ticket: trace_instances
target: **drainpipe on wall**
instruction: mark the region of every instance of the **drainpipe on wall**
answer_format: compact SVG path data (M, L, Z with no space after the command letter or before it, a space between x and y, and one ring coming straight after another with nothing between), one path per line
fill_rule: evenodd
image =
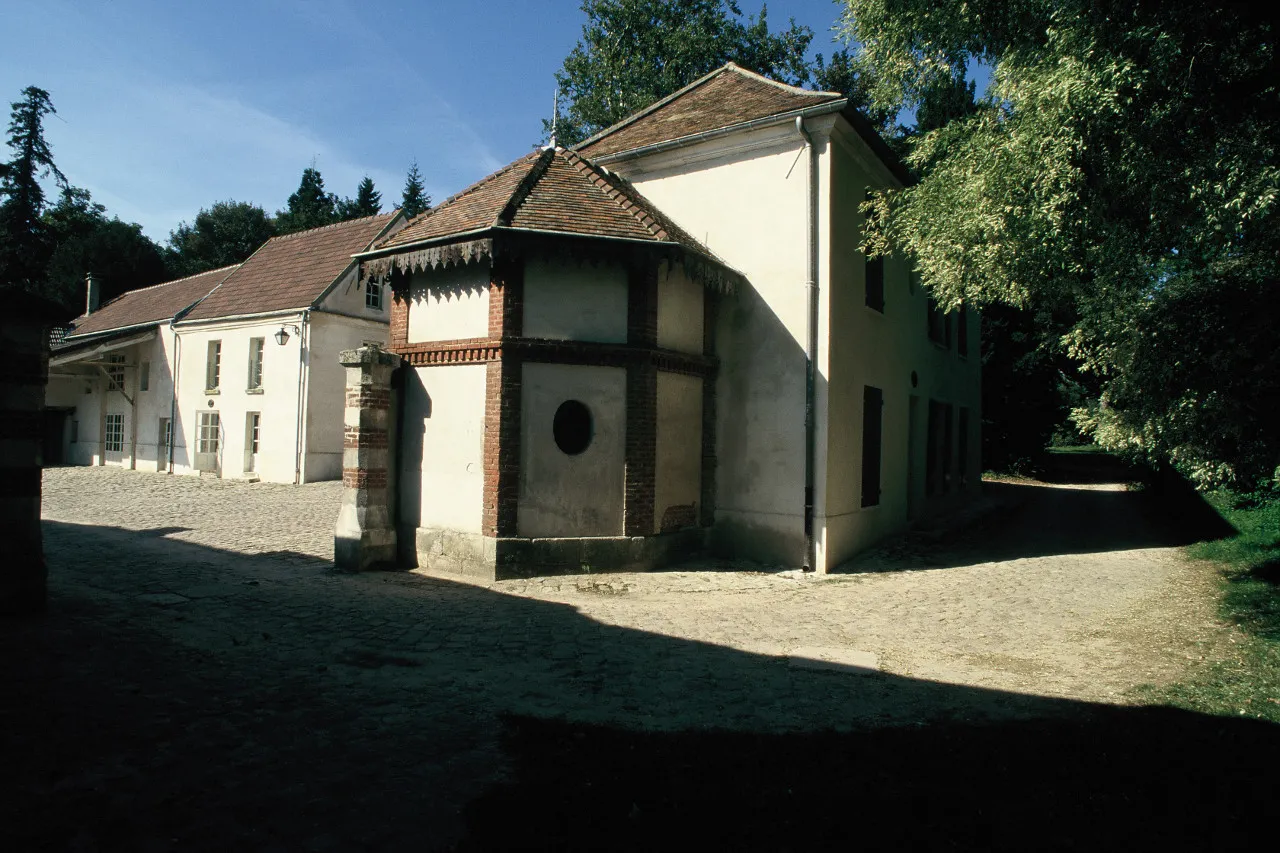
M174 367L172 377L172 387L171 416L169 422L168 460L167 473L171 476L174 472L174 451L177 427L176 420L176 410L180 372L180 340L175 327L176 318L170 321L169 326L173 341L174 357Z
M305 309L300 323L299 340L298 387L297 418L295 448L295 485L300 485L302 481L302 453L303 437L305 426L305 402L306 404L304 361L307 343L307 334L310 309Z
M817 244L818 160L811 136L805 128L803 116L796 116L795 128L806 144L809 162L806 212L807 220L806 341L805 429L804 533L805 541L804 570L808 572L816 570L816 546L814 510L816 435L815 398L816 374L816 361L818 353L818 302L819 292L817 280L818 265Z

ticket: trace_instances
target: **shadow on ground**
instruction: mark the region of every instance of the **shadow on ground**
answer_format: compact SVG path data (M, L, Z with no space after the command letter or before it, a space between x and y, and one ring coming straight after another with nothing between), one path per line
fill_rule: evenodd
M411 574L338 575L316 559L223 552L142 532L45 522L53 608L44 620L1 623L0 742L7 767L0 790L0 843L12 850L376 850L565 848L795 850L870 842L958 848L1233 847L1272 829L1270 777L1280 758L1280 728L1160 708L1122 709L888 676L794 668L782 659L602 624L568 607Z
M1103 553L1152 548L1179 547L1230 536L1236 531L1183 479L1172 473L1155 474L1138 470L1100 451L1051 454L1043 482L991 481L983 482L983 511L970 517L963 513L923 524L878 546L840 569L841 573L947 568L1037 557Z

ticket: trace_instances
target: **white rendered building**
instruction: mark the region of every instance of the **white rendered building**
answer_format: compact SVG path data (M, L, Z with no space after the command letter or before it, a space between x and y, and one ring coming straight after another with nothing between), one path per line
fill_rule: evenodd
M127 293L78 319L75 328L51 354L47 405L61 416L61 461L82 465L118 465L135 469L297 483L341 477L344 380L337 353L368 341L386 342L389 311L380 287L360 283L352 255L395 232L404 220L395 212L271 239L243 264Z

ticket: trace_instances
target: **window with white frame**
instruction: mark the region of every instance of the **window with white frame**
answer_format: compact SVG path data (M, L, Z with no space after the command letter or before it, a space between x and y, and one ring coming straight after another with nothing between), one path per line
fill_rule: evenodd
M371 279L366 281L365 290L366 307L377 310L382 310L382 285Z
M261 390L263 381L263 363L265 348L265 338L261 337L250 338L249 345L248 390Z
M221 340L213 340L208 342L207 349L206 376L206 390L218 390L220 382L221 352Z
M139 373L139 391L148 391L149 387L150 361L143 361L140 366Z
M105 421L105 451L110 452L123 452L123 414L107 414Z
M197 452L203 454L218 454L220 445L220 417L218 412L206 412L199 412L197 443Z
M108 378L108 391L124 389L124 363L125 359L123 355L112 354L107 356L106 361L109 363L106 369Z
M248 428L247 433L248 445L248 452L252 454L258 454L259 448L261 425L261 413L257 412L251 412L247 414Z

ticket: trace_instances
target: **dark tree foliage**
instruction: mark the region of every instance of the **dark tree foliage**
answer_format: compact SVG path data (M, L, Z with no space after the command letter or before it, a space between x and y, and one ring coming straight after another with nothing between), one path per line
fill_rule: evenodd
M13 103L8 131L8 145L14 157L0 166L0 286L12 286L37 292L42 289L45 269L52 246L52 239L42 218L46 200L40 180L52 176L60 187L67 187L66 178L56 166L43 132L43 117L56 113L48 91L32 86L22 90L22 100Z
M809 82L811 70L805 56L814 33L791 20L787 29L771 33L767 21L767 8L762 5L759 15L745 19L736 0L583 0L582 9L587 18L581 38L556 75L561 94L561 114L557 119L556 134L559 144L571 145L643 108L730 61L780 81L801 85ZM544 133L550 134L550 122L544 122Z
M211 208L200 210L192 224L182 223L170 234L166 253L171 275L175 277L186 276L242 262L276 233L274 224L261 207L250 203L227 200L215 203Z
M414 161L409 169L402 195L401 208L407 218L411 218L428 209L431 205L431 199L424 186L419 170L418 164Z
M891 140L901 132L896 122L897 111L876 106L872 101L871 95L874 85L869 70L857 67L847 48L832 52L829 62L821 53L816 56L813 71L815 88L822 91L838 92L848 97L853 104L860 108L886 140Z
M337 206L338 202L336 196L325 191L323 178L318 170L313 167L308 167L303 171L299 187L289 198L286 209L277 213L275 220L278 233L287 234L333 224L338 220Z
M85 276L91 271L100 285L100 299L106 301L127 291L161 282L168 278L168 270L162 250L142 233L141 226L106 216L105 207L92 201L89 191L69 187L62 192L58 204L46 211L43 218L54 245L45 274L45 292L49 298L67 307L72 314L83 309Z
M381 212L381 193L376 190L373 180L366 175L358 185L356 198L343 198L337 204L337 218L342 221L376 215Z
M1275 16L1265 4L1220 0L1193 5L1165 0L1018 0L941 4L933 0L848 0L847 35L860 46L855 62L875 77L874 99L886 107L904 105L952 120L911 140L909 163L923 175L918 185L877 195L866 247L871 251L899 251L911 257L926 284L944 305L1004 303L1023 306L1070 304L1063 325L1044 324L1042 343L1068 355L1098 390L1090 402L1074 407L1073 420L1101 445L1157 463L1172 462L1201 485L1251 490L1280 478L1280 437L1268 396L1279 383L1275 322L1261 322L1280 284L1280 73ZM927 105L926 93L941 78L957 79L975 58L994 69L992 90L970 113L960 86Z

